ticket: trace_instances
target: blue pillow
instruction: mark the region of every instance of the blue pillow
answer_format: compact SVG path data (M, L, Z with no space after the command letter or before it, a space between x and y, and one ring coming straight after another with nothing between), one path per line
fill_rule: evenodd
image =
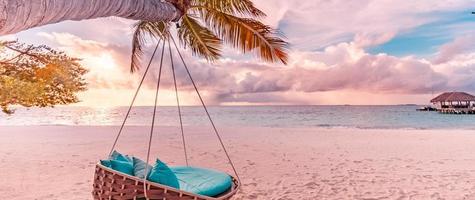
M232 187L232 178L228 174L210 169L208 169L193 167L182 166L180 167L172 167L171 169L176 175L180 185L180 190L187 191L193 193L212 197L224 193Z
M155 165L152 170L149 176L148 180L178 189L179 189L179 183L177 178L174 172L164 163L157 159Z
M124 155L114 150L110 157L110 160L114 160L128 162L133 163L133 159L126 155Z
M121 161L117 160L110 160L111 167L112 169L132 176L134 175L134 168L132 163L128 162Z
M147 170L147 177L149 176L151 172L153 167L151 165L147 165L147 163L140 159L135 157L132 158L133 160L134 176L139 177L137 178L143 179L145 178L145 174Z
M100 160L101 165L103 165L103 166L111 168L111 161L109 160Z

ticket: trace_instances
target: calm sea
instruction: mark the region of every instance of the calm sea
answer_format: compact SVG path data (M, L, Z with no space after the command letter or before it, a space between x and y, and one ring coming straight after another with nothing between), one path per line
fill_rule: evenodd
M446 115L435 112L417 112L416 108L420 106L404 106L399 106L225 106L209 107L210 113L218 126L240 126L273 127L345 127L367 129L475 129L475 115ZM54 108L30 109L18 108L14 115L0 114L0 125L120 125L128 108L126 107L100 108L82 107L58 107ZM209 125L203 107L183 107L183 121L185 125ZM128 121L127 125L150 125L153 107L134 107ZM174 126L178 124L177 107L159 107L158 112L158 125Z

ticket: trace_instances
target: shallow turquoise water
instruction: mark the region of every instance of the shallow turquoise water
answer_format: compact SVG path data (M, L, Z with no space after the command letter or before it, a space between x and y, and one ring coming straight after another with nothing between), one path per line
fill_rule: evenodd
M435 112L418 112L414 110L420 106L402 106L393 106L218 106L209 108L213 118L218 126L243 126L266 127L346 127L368 129L382 128L387 129L475 129L475 115L446 115ZM120 125L126 112L127 107L100 108L82 107L56 107L58 108L30 109L18 108L15 114L10 116L0 114L0 125ZM210 125L202 107L183 107L183 121L185 125ZM153 107L135 107L132 112L127 124L132 125L150 125ZM158 112L158 125L178 125L178 119L176 107L159 107Z

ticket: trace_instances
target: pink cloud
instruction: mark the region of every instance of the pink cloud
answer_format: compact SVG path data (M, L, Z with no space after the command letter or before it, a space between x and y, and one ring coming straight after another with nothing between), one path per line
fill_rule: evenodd
M126 65L129 61L130 49L126 46L83 39L75 35L68 33L47 33L41 32L37 34L43 38L47 39L47 41L55 46L60 50L65 51L70 56L82 59L81 60L81 64L90 71L86 76L89 88L101 89L130 88L133 86L135 75L127 74Z
M277 0L275 4L262 3L262 6L270 8L277 11L270 13L274 14L272 21L275 21L291 40L292 44L299 47L299 49L312 50L319 49L342 42L350 42L354 38L363 45L376 45L387 41L396 34L402 32L407 31L417 26L439 20L438 16L430 15L430 13L437 12L448 12L473 6L472 2L463 0L443 1L424 0L414 1L372 0L349 1L343 0L326 1L328 0L313 0L309 1L295 0ZM281 11L285 8L285 12Z
M475 36L473 35L467 35L457 38L451 42L444 45L439 48L439 52L436 57L433 61L434 64L440 64L451 60L456 56L460 54L464 53L470 50L475 49L474 45L475 43Z

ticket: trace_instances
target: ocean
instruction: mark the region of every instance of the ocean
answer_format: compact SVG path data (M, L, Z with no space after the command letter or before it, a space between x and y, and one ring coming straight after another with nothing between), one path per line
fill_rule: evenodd
M436 112L419 112L415 110L420 106L410 105L378 106L343 106L210 106L209 110L217 126L286 127L325 127L329 128L340 127L367 129L475 129L475 115L454 115L440 114ZM127 107L96 108L90 107L77 107L66 106L51 108L17 108L13 115L0 114L0 126L48 125L93 126L101 126L120 125L127 111ZM196 106L186 106L182 108L184 125L210 125L202 107ZM150 125L153 107L134 107L126 125ZM165 126L177 126L179 122L176 107L158 107L157 124Z

